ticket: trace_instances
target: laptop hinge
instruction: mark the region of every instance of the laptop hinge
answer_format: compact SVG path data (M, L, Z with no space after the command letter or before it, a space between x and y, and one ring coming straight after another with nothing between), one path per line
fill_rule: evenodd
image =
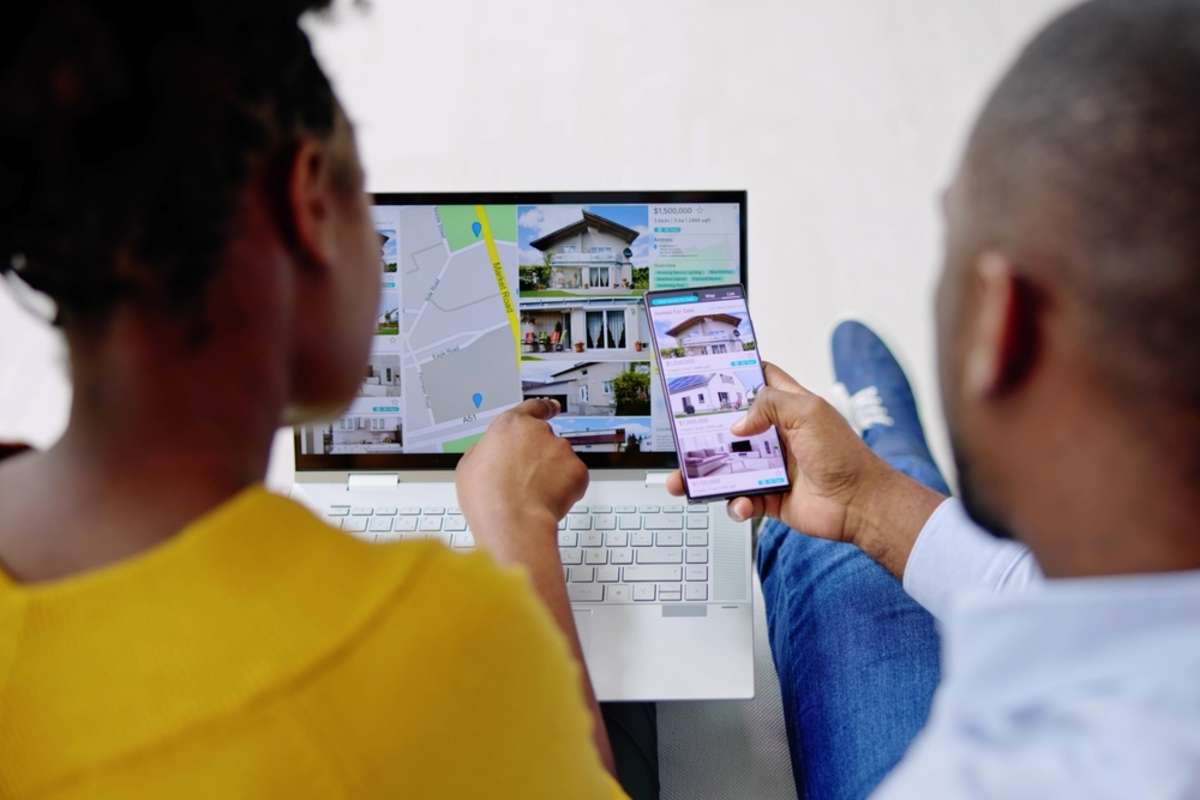
M645 488L660 488L664 487L667 479L671 473L666 471L661 472L648 472L645 477Z
M347 490L365 489L395 488L399 482L399 475L395 473L350 473L347 479Z

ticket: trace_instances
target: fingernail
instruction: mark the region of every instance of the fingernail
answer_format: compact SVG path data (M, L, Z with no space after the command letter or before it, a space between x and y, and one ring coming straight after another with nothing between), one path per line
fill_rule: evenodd
M732 518L737 521L744 521L746 517L741 511L737 504L731 504L729 507L729 513Z

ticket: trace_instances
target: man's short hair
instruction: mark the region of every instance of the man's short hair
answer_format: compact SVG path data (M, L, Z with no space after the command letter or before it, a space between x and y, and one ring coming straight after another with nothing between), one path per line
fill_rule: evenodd
M1083 309L1091 356L1114 386L1135 392L1147 403L1163 401L1193 414L1200 409L1200 3L1195 0L1092 0L1065 12L1025 48L988 100L970 140L964 169L977 247L999 246L1023 268L1054 272Z

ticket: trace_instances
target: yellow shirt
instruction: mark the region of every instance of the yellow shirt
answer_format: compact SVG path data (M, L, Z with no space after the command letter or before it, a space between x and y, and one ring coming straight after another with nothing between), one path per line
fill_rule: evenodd
M0 798L86 798L508 797L535 798L607 798L624 796L600 765L568 645L519 572L500 570L483 554L458 555L432 542L371 545L336 531L290 500L253 487L192 524L169 541L131 560L66 579L22 586L0 576Z

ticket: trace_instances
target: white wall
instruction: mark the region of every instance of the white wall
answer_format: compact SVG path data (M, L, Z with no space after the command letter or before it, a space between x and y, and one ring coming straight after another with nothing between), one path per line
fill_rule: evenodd
M311 26L323 62L355 119L373 190L473 190L745 188L750 192L751 304L763 352L817 389L829 384L828 334L839 315L856 314L886 334L914 375L927 422L937 414L930 298L939 260L938 192L951 173L969 121L984 93L1023 39L1064 2L1057 0L844 0L825 2L733 0L524 0L499 4L482 0L375 0L367 13L347 7ZM0 304L0 435L24 434L44 443L60 426L65 403L48 338L18 320L8 304ZM946 459L941 424L932 425L936 451Z

